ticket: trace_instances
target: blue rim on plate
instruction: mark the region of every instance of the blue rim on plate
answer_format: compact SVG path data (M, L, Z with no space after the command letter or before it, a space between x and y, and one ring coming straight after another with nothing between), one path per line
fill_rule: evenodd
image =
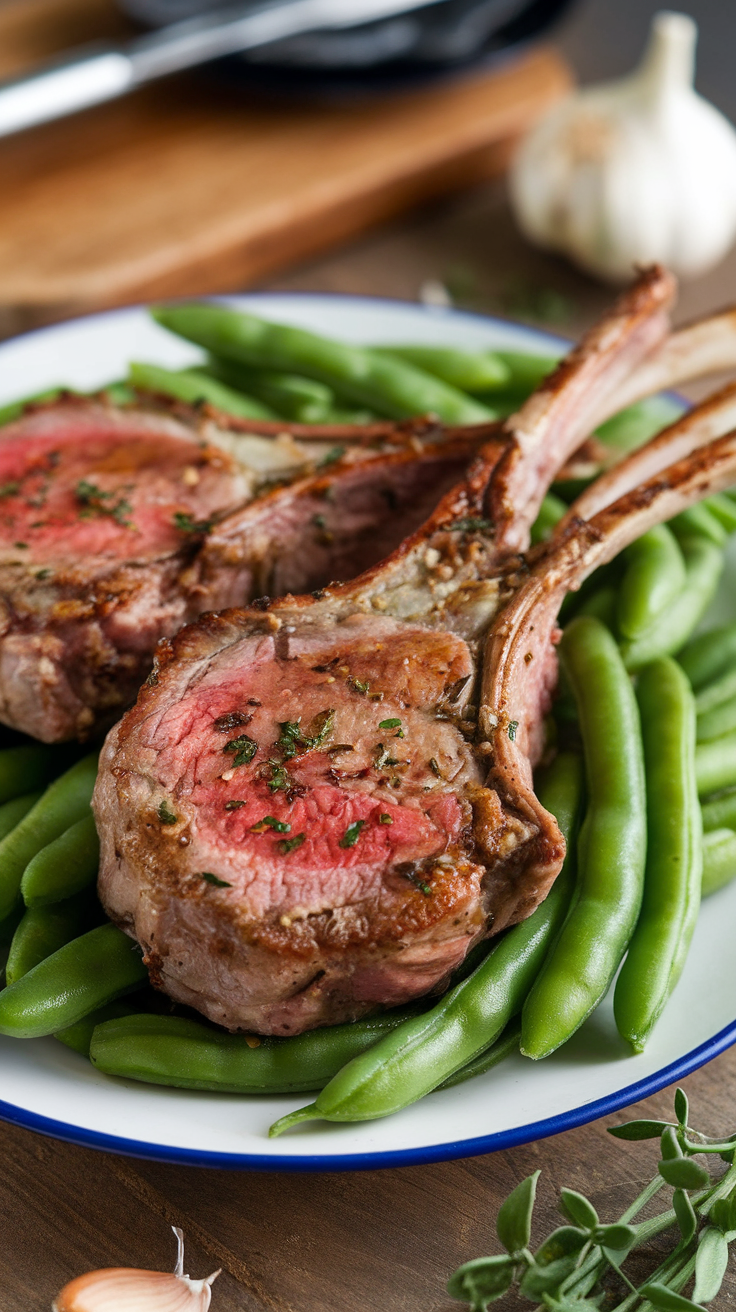
M179 1147L93 1130L29 1110L4 1099L0 1101L0 1119L38 1133L82 1146L136 1157L182 1165L267 1171L320 1172L375 1169L425 1164L485 1154L554 1135L612 1113L654 1093L713 1059L736 1042L736 1019L689 1050L632 1083L548 1117L479 1136L405 1148L339 1154L279 1155ZM410 302L327 293L299 294L284 292L221 298L255 309L290 299L297 302L335 301L353 309L381 305L425 313L439 323L445 318L500 329L511 336L534 338L540 351L566 350L570 344L564 338L495 317L464 311L429 310ZM67 325L31 331L13 342L27 342ZM97 321L138 312L135 308L88 317ZM13 343L0 344L0 357ZM335 1137L340 1135L340 1127L334 1126Z
M352 1154L331 1157L319 1156L267 1157L256 1154L235 1154L162 1147L144 1142L87 1130L26 1111L0 1100L0 1119L52 1138L103 1151L173 1164L214 1168L307 1173L380 1169L428 1164L483 1155L546 1138L608 1115L656 1093L669 1084L690 1074L736 1043L736 1025L736 1020L710 1039L661 1070L612 1094L565 1113L498 1133L415 1149Z

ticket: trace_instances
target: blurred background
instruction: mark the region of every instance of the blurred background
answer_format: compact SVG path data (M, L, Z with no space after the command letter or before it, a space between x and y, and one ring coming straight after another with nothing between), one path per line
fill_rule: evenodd
M68 315L164 295L189 295L254 287L344 291L441 301L518 318L574 335L610 298L610 286L528 239L509 204L506 170L524 136L577 84L584 87L629 73L640 62L657 5L647 0L452 0L440 5L420 18L396 18L357 33L312 34L242 60L230 60L164 79L118 101L0 140L0 167L5 184L0 202L0 331L4 336ZM15 75L65 51L96 41L126 42L149 26L208 7L203 0L0 0L0 76ZM688 0L686 11L699 26L696 88L724 114L736 122L736 88L731 69L736 36L736 6L717 0ZM686 318L736 295L736 255L730 254L684 283L678 315Z

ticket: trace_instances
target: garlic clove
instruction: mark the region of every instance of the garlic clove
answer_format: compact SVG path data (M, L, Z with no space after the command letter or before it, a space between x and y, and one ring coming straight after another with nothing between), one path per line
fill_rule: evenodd
M172 1227L177 1240L178 1249L176 1266L173 1274L129 1268L109 1268L86 1273L67 1284L54 1302L52 1312L209 1312L212 1284L219 1274L219 1270L203 1280L193 1280L183 1273L184 1252L182 1231L177 1227Z
M125 1268L110 1268L84 1274L66 1285L53 1305L54 1312L208 1312L211 1299L211 1284L217 1273L204 1280L192 1280L185 1276Z

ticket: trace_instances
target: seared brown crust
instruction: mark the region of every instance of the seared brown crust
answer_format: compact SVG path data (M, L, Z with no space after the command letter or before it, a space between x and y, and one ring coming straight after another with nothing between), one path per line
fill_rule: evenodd
M289 1034L399 1002L441 985L474 942L529 914L545 895L565 853L559 830L534 797L530 778L555 672L549 629L545 630L520 714L521 749L501 776L484 695L478 686L489 631L502 604L526 583L528 564L507 550L507 526L488 523L487 504L504 506L520 467L495 428L466 471L421 527L381 562L351 582L205 617L159 647L152 681L106 743L94 804L103 838L100 890L107 912L143 944L159 985L228 1027ZM583 435L590 378L605 392L651 348L664 330L660 307L672 288L658 272L643 277L641 293L624 298L542 396L534 397L505 432L528 465L518 518L523 527L549 476ZM218 736L220 721L241 725L230 743Z

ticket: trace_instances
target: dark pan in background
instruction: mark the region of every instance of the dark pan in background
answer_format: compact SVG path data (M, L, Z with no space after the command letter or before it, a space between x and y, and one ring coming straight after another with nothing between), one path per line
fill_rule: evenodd
M221 61L217 68L254 90L291 95L341 95L376 91L427 80L482 63L542 34L569 8L573 0L448 0L429 9L340 32L310 34L286 40L244 55ZM221 0L117 0L124 12L143 27L158 27L213 10L221 4Z

